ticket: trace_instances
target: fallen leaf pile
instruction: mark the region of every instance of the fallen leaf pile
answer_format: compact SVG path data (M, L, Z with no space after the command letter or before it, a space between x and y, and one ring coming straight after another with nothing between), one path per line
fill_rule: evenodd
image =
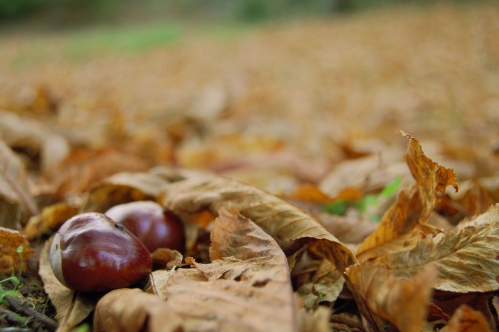
M147 52L138 57L103 55L73 68L63 61L57 66L43 60L22 71L4 70L13 81L0 95L0 306L0 325L25 326L17 319L22 310L3 301L6 289L19 291L19 299L31 304L45 293L56 313L46 313L59 322L58 331L199 331L424 331L496 331L499 325L499 209L498 87L499 49L494 37L499 33L499 10L495 3L477 5L468 11L445 5L426 8L419 13L399 9L301 25L297 23L250 30L238 41L188 36L179 45ZM61 284L53 274L48 253L53 235L66 220L82 212L104 212L115 205L137 201L154 201L181 218L186 234L186 252L162 249L151 254L155 267L148 277L132 287L94 294L74 292ZM0 70L29 50L28 46L12 38L0 56ZM63 44L64 36L46 40L55 50ZM34 72L55 82L50 84L31 79ZM16 276L24 283L19 287L8 283ZM39 288L31 286L32 278L39 280ZM120 80L109 73L122 72ZM34 86L19 88L28 81Z

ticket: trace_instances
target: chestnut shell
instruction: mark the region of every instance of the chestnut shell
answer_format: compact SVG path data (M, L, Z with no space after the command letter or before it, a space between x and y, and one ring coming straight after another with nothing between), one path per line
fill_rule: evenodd
M117 223L121 224L138 237L141 242L152 252L159 248L167 248L176 250L183 253L185 250L185 231L183 223L177 216L170 211L164 210L162 206L152 201L137 201L129 203L117 205L105 212L106 215Z
M152 268L152 262L147 248L130 232L121 225L115 223L103 214L97 213L85 213L76 216L65 222L55 236L50 249L50 256L51 264L55 274L59 281L71 289L84 292L98 292L127 287L135 283L149 274Z

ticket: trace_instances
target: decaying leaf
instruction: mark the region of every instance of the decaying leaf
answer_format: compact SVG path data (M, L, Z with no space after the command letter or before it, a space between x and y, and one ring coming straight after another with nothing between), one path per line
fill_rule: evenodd
M299 324L298 331L303 332L328 332L331 330L329 325L329 321L331 313L331 310L325 307L318 307L316 311L307 310L303 308L298 311L298 320Z
M412 278L427 264L437 264L439 274L435 285L436 289L461 293L472 292L487 292L499 289L499 263L497 259L499 255L499 206L495 206L486 213L463 225L460 230L454 230L420 239L412 250L400 252L375 258L371 261L377 265L386 265L398 278Z
M157 332L181 331L181 320L172 309L169 303L154 295L142 291L138 289L118 289L110 292L103 297L98 303L95 311L94 320L94 331L101 332L119 332L123 331L130 332L138 332L142 331Z
M447 316L447 321L463 304L476 311L480 311L490 327L494 327L496 323L495 321L497 316L493 315L490 305L490 300L493 293L479 293L475 292L465 293L456 293L436 290L433 294L433 298L432 301L434 305L438 307L440 311L439 316L444 312Z
M368 263L362 263L347 268L346 273L351 283L355 288L350 290L359 295L365 303L370 312L396 325L399 330L403 332L420 332L427 314L427 304L431 296L431 287L436 278L436 268L432 267L420 272L411 280L397 279L391 271L383 267L376 266ZM383 326L377 326L381 331Z
M324 258L320 263L320 264L316 272L313 276L312 281L299 286L298 293L304 301L304 306L309 309L313 308L314 309L322 302L333 302L336 300L343 289L345 281L341 273L331 265L333 264Z
M440 331L444 332L492 332L484 317L482 313L474 310L465 305L461 305L451 318L447 326Z
M139 156L111 148L94 151L80 150L72 151L68 157L55 166L43 172L43 176L54 186L53 194L56 199L64 198L66 194L74 195L87 191L97 183L114 174L121 172L138 172L145 171L150 166L142 159Z
M497 202L492 193L485 187L481 185L477 179L472 179L470 188L460 202L463 207L468 214L468 216L475 216L483 213L487 211L491 205Z
M77 214L80 209L79 205L75 205L64 202L60 202L43 209L41 213L31 218L27 224L22 230L21 233L25 235L29 240L33 239L47 231L55 231L67 220Z
M0 280L7 276L11 275L13 273L19 273L20 269L25 273L36 273L38 266L38 260L35 251L30 247L29 243L24 236L17 231L0 227Z
M211 251L214 261L210 264L195 264L196 269L180 269L168 272L169 276L161 279L158 272L153 278L154 290L163 292L157 295L166 299L166 304L181 318L184 329L189 330L246 331L265 331L274 330L297 331L295 298L292 290L286 256L273 239L250 220L236 213L221 209L212 232L212 243L215 243Z
M94 309L101 294L84 294L75 292L64 286L58 281L53 272L50 263L49 256L51 239L46 242L41 254L39 274L43 281L45 291L48 295L57 312L56 318L60 324L57 332L68 332L72 330L86 318L87 318Z
M86 212L105 212L114 205L144 200L155 200L161 191L169 182L159 175L144 172L136 173L131 173L123 172L111 176L105 179L91 188L88 194L82 210Z
M343 313L341 314L332 315L330 319L331 321L331 326L334 331L359 332L363 332L365 330L358 316L354 316Z
M19 205L23 206L31 215L35 215L39 212L36 203L29 190L29 181L25 167L19 159L4 142L0 140L0 206L2 214L0 216L0 226L16 229L20 229L20 214Z
M216 215L220 207L234 207L244 216L252 220L275 239L287 254L290 254L304 244L309 242L311 250L334 263L340 272L357 261L350 249L341 243L318 222L314 218L295 206L279 198L253 186L223 177L212 177L214 178L195 179L182 181L172 184L166 188L162 201L162 205L178 214L189 214L196 213L207 208L212 214Z
M323 204L331 202L331 198L314 185L309 183L298 186L294 191L289 194L289 197L293 199L304 201L319 203Z
M439 203L440 196L444 194L446 187L452 185L457 191L457 184L455 175L452 169L449 169L439 165L424 155L421 147L416 139L400 131L401 134L407 137L410 141L405 157L408 166L412 175L416 182L413 186L401 191L398 196L396 201L384 215L378 229L366 239L359 247L357 254L358 256L365 252L382 244L396 239L402 235L411 231L420 223L426 222L430 215L433 209Z
M333 234L337 239L343 243L351 243L356 244L361 243L364 239L375 231L379 224L375 223L363 218L359 217L343 216L333 215L326 213L321 213L315 216L323 224L324 228Z
M40 170L46 170L54 166L67 157L70 151L70 147L68 142L63 136L56 133L53 128L49 128L40 122L32 119L24 118L12 113L6 111L0 110L0 133L3 140L10 146L14 146L26 150L36 151L40 156Z
M183 256L180 252L167 248L158 248L150 255L153 262L154 269L159 269L159 268L163 269L168 267L170 268L181 265Z

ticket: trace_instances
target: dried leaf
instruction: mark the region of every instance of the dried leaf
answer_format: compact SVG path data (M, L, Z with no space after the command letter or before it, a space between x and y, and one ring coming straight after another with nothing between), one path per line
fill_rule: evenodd
M251 221L238 214L221 209L219 218L215 220L215 226L212 232L212 242L216 244L211 251L214 258L220 257L211 264L201 264L195 263L196 269L179 269L170 273L164 286L159 279L153 281L156 290L163 290L164 294L158 294L165 298L173 311L182 318L184 330L203 330L208 329L220 331L261 331L276 330L295 331L297 327L295 306L286 257L275 241Z
M440 331L445 332L492 332L485 319L482 313L474 310L465 305L461 305L451 318L447 326Z
M340 272L332 266L332 263L325 259L323 259L313 277L312 281L307 288L300 287L301 291L300 295L305 301L305 308L315 308L322 302L332 302L336 301L344 286L345 280Z
M357 244L363 241L364 239L375 231L379 224L370 221L359 217L341 216L333 215L326 213L321 213L315 216L323 224L324 228L330 232L340 241L344 243L353 243Z
M456 192L458 188L455 174L453 170L439 165L426 156L423 152L418 140L407 134L402 131L397 131L402 135L410 139L408 150L405 156L405 159L412 175L416 181L419 188L420 195L422 195L423 212L421 214L421 220L426 220L433 208L438 202L438 192L442 195L445 193L445 189L449 186L453 186Z
M443 312L447 315L447 320L457 311L460 306L464 304L473 309L481 312L492 328L497 323L495 322L496 316L491 311L490 304L491 293L457 293L441 291L436 290L433 295L433 303Z
M352 284L355 288L350 291L358 293L365 303L370 311L381 318L392 322L401 332L420 332L427 314L427 304L431 296L431 287L436 278L437 273L435 268L429 268L417 274L412 281L410 280L397 279L390 270L367 263L362 263L347 268L346 273Z
M62 136L55 133L53 128L49 128L41 123L31 119L23 118L8 112L0 110L0 132L4 141L10 146L22 147L26 150L34 150L40 153L40 160L39 170L46 170L54 166L68 156L70 151L70 146L66 139Z
M349 188L364 189L368 177L378 169L380 168L380 157L375 154L360 158L351 160L346 160L337 165L329 174L327 174L321 182L319 188L330 197L336 197L345 188Z
M24 236L17 231L0 227L0 280L14 273L17 274L21 268L24 273L36 274L38 267L38 260L35 251L31 249L29 243ZM22 253L17 252L20 246L22 246Z
M7 219L18 214L15 204L19 204L23 206L29 211L31 215L36 215L38 211L36 203L29 190L29 181L25 167L19 159L2 140L0 143L0 201L8 204L2 204L2 210L6 210L6 215L2 214L0 218L0 225L6 227L14 229L19 229L19 216L15 219Z
M495 206L486 213L464 225L457 231L452 230L448 232L420 239L412 250L381 256L371 260L374 264L387 266L398 278L411 278L415 275L427 264L434 264L438 266L439 275L435 285L436 289L461 293L472 292L485 292L499 289L499 264L497 260L499 256L499 206Z
M61 202L44 208L41 213L31 218L27 224L22 230L21 233L26 236L29 240L33 239L47 231L55 231L67 220L77 214L80 209L79 206L63 202Z
M428 315L425 322L424 321L422 332L429 332L440 331L444 326L448 324L449 318L438 306L431 302L428 306Z
M283 200L260 189L231 179L220 177L211 178L187 180L171 184L166 190L162 201L162 205L178 214L195 213L205 209L216 215L220 207L233 207L239 210L242 215L252 220L277 241L284 251L290 254L300 246L301 241L310 242L311 250L335 263L337 268L342 271L348 266L355 263L356 259L352 252L325 229L320 223L300 209Z
M183 256L180 252L166 248L158 248L151 254L151 258L153 262L154 269L163 269L169 267L177 266L181 265Z
M122 152L111 148L94 151L80 150L75 150L64 160L56 166L45 171L43 175L54 187L54 195L56 199L60 199L69 194L73 195L87 191L98 182L114 174L121 172L138 172L146 170L149 166L144 160L133 154Z
M94 309L100 296L99 294L94 295L75 292L64 286L58 281L53 272L50 264L49 255L49 251L52 238L46 242L41 254L39 274L43 281L45 290L49 297L57 312L56 318L60 324L57 332L68 332L72 330L86 318L87 318Z
M352 316L344 313L340 314L332 315L330 319L332 327L334 331L359 332L364 332L365 330L358 316Z
M319 188L312 184L308 183L301 185L288 195L290 198L303 201L307 201L312 202L324 204L325 203L331 202L332 199L319 189Z
M130 173L122 172L109 177L94 186L89 193L82 209L85 212L104 212L113 206L134 201L151 200L155 200L161 191L169 182L161 176L149 173Z
M486 187L482 186L476 178L471 181L471 186L464 197L460 202L463 207L469 216L473 216L481 214L487 211L490 207L492 205L497 202L494 198L492 194Z
M98 303L95 311L93 331L102 332L139 332L143 331L158 332L180 331L182 326L180 318L174 312L169 304L156 296L142 291L138 289L118 289L107 293Z
M303 308L298 311L298 318L297 318L299 326L298 331L301 332L327 332L331 331L329 324L329 319L331 315L331 310L325 307L320 307L314 311Z
M409 145L405 157L406 161L413 177L416 181L416 184L409 188L400 192L396 201L384 215L378 229L366 239L359 247L357 254L360 258L367 258L361 254L382 244L396 239L402 235L410 232L420 223L426 222L435 206L437 205L447 186L452 185L457 191L457 185L455 175L453 170L441 166L425 156L418 141L409 135L400 131L398 132L410 139Z

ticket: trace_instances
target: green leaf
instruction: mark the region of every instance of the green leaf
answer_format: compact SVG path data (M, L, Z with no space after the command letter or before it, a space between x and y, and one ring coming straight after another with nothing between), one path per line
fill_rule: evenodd
M9 277L0 281L0 283L6 282L8 281L12 281L16 286L20 284L20 283L19 279L15 276L10 276L12 277Z
M323 210L328 213L334 215L342 215L345 213L346 209L346 202L342 200L338 200L331 203L329 203L323 206Z
M369 206L371 206L376 205L377 201L377 196L372 194L366 194L363 199L357 203L357 207L361 212L365 213L367 210Z
M401 176L399 175L393 180L385 186L379 195L385 198L389 198L397 193L401 186L402 180Z

